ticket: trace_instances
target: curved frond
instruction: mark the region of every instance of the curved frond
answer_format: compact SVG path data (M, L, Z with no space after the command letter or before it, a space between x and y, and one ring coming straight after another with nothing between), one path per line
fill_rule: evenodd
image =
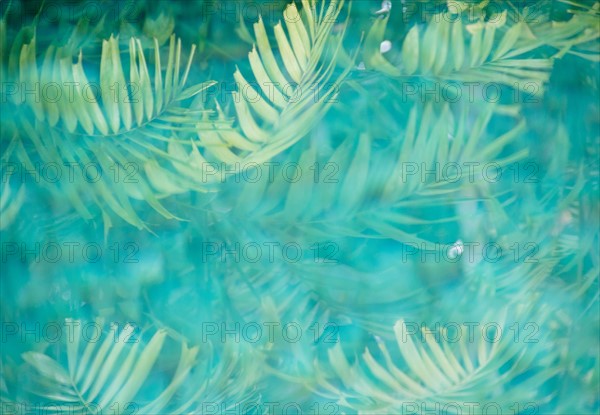
M554 22L550 28L545 32L540 34L542 36L556 36L556 32L567 30L578 25L586 29L579 37L575 38L575 44L570 43L559 38L552 41L551 45L559 50L563 53L571 54L594 62L600 62L600 2L595 2L592 4L587 4L565 0L559 0L576 8L568 10L574 17L568 22Z
M96 79L85 72L81 51L76 63L72 62L69 46L57 47L50 45L44 53L43 62L39 66L34 29L32 39L19 50L14 48L9 59L19 63L14 65L15 84L35 93L28 95L20 91L7 97L6 111L14 113L22 129L12 128L16 149L10 161L32 171L38 166L59 165L61 179L56 182L41 181L51 193L66 195L69 202L86 219L93 219L95 206L100 208L106 221L114 214L139 228L146 226L132 206L133 200L144 200L165 218L176 218L157 200L165 196L195 190L206 191L209 185L185 176L172 175L170 162L178 163L167 151L167 142L180 141L190 148L193 141L179 138L204 129L214 128L217 122L203 120L207 111L181 104L213 84L209 82L186 86L194 52L193 46L185 65L183 61L181 42L171 35L166 65L156 40L154 46L153 67L147 64L145 53L139 39L130 38L128 59L123 58L117 36L103 41L101 59ZM81 174L89 165L100 178L91 181ZM73 142L80 146L74 150Z
M288 5L284 13L284 25L280 21L274 28L275 42L280 59L278 60L261 17L254 25L255 44L248 57L254 80L250 80L238 69L234 75L238 89L233 96L237 118L238 129L233 132L200 133L200 142L206 144L207 150L221 158L221 152L226 153L230 162L243 161L247 163L264 162L283 151L305 136L323 116L335 100L341 85L350 68L336 74L338 52L341 48L342 36L332 34L344 1L333 0L324 8L325 2L321 3L322 9L318 12L315 0L304 0L300 12L294 3ZM328 50L332 51L327 60L322 59ZM228 150L238 148L238 153ZM225 120L225 115L221 112L221 118Z
M520 89L526 88L532 84L537 85L538 91L548 81L553 64L553 59L533 57L527 54L548 45L560 50L559 55L565 53L578 45L588 43L600 37L600 33L592 28L594 24L578 16L573 17L569 22L529 24L522 18L516 23L508 26L506 11L501 16L487 21L472 22L463 20L460 16L445 13L433 15L425 27L413 26L407 34L399 51L391 59L398 64L393 63L380 53L379 46L383 39L388 17L376 20L370 30L365 43L365 64L368 69L378 70L394 77L417 76L464 82L497 83Z
M159 330L145 345L133 338L134 326L127 325L118 336L114 332L102 341L87 341L80 351L80 341L85 339L82 333L81 322L72 320L73 334L66 346L67 367L63 367L59 362L45 354L31 351L23 354L23 358L29 366L37 371L38 377L33 392L46 398L55 405L67 405L77 411L99 408L103 409L118 405L133 403L143 413L160 413L166 406L186 380L198 353L198 347L190 348L182 344L179 362L169 382L160 394L147 401L135 397L149 377L151 371L161 352L167 333Z
M103 336L90 338L89 333L83 334L81 321L72 320L67 322L70 332L64 352L67 360L64 364L47 354L35 351L24 352L22 356L26 369L35 372L34 382L29 387L31 393L45 399L55 407L84 412L120 408L129 405L129 410L151 415L157 415L166 413L181 414L199 411L207 404L226 405L234 398L239 405L250 399L256 399L253 383L259 373L260 361L252 350L241 348L237 345L226 345L217 351L223 360L215 360L216 352L210 344L206 344L202 352L198 346L190 347L182 340L178 360L174 355L174 345L168 343L167 330L159 329L147 342L143 342L137 329L130 325L124 326L119 334L115 327ZM241 356L252 359L253 364L239 365Z
M479 160L487 160L499 169L521 160L528 154L526 149L511 151L514 145L525 130L525 123L517 115L513 107L486 104L475 110L467 106L451 107L447 105L417 104L399 120L406 123L400 140L377 142L368 134L364 133L357 138L351 135L326 155L319 154L314 142L298 150L302 152L300 157L294 154L278 162L268 174L265 165L259 165L254 172L246 176L259 178L250 182L244 179L243 190L239 194L239 184L232 184L232 194L226 190L216 200L235 198L233 213L244 219L289 226L289 228L322 235L370 236L396 239L405 242L428 243L409 229L458 219L452 216L440 218L439 202L451 198L456 205L466 200L479 200L488 196L482 189L494 186L484 177L486 165ZM492 124L501 119L512 119L503 123L501 132L492 131ZM435 212L436 220L428 219L427 211Z
M211 190L221 180L205 175L213 162L232 164L242 159L246 161L266 161L302 138L323 115L332 102L347 71L336 75L336 59L321 60L324 52L333 49L333 57L341 46L341 36L334 40L332 30L344 2L332 1L326 9L317 10L316 3L305 1L301 12L291 3L284 14L287 31L279 23L274 30L281 61L277 62L262 19L255 24L256 46L250 54L250 62L259 90L249 84L238 69L234 76L239 88L234 97L239 129L232 129L231 123L220 109L216 118L200 106L183 107L182 103L214 84L207 82L185 87L195 50L193 46L185 63L180 41L171 36L166 63L160 52L158 41L154 42L153 55L146 56L140 39L130 38L128 51L123 51L117 36L103 41L100 63L96 76L85 67L81 51L76 63L72 63L72 45L57 47L51 44L40 56L36 48L36 28L21 31L21 41L15 41L8 57L9 79L15 79L24 89L38 92L33 99L22 93L11 94L8 99L18 120L30 126L17 134L20 141L17 162L30 166L37 162L76 166L96 162L104 171L127 170L132 166L135 171L135 184L116 181L110 185L103 180L90 185L83 180L50 186L50 191L68 194L68 200L85 219L96 216L88 202L94 199L107 220L114 214L139 228L146 226L132 204L134 200L144 200L165 218L176 218L158 201L165 196L186 192ZM68 151L74 141L82 145L78 151Z
M406 322L401 319L394 326L395 346L377 339L377 348L368 348L354 363L346 358L340 342L328 351L328 369L337 376L332 378L323 371L321 394L333 398L338 398L341 406L350 408L360 414L372 414L401 413L412 405L413 410L422 407L443 409L449 413L465 411L474 401L482 405L492 402L497 404L503 411L516 402L536 402L541 405L546 398L540 388L542 384L557 373L552 370L543 370L553 357L536 342L517 344L507 332L506 315L499 314L489 321L494 329L482 330L486 320L470 331L466 325L457 325L452 333L431 330L413 322Z
M139 38L130 38L128 60L123 63L118 37L112 37L102 42L102 56L97 80L87 74L83 64L83 55L80 50L76 64L72 62L71 47L50 45L43 53L42 64L38 65L38 55L36 51L36 38L34 34L32 39L18 51L12 50L10 60L18 60L18 74L9 74L9 79L13 79L29 91L34 91L36 96L30 97L23 93L10 95L13 104L29 106L38 121L47 123L49 127L77 135L100 136L126 135L137 129L144 133L143 127L152 122L156 129L196 130L199 119L195 113L177 104L210 86L211 82L185 87L196 46L192 46L187 63L182 68L181 40L171 36L166 66L162 60L157 40L154 46L154 68L150 70Z

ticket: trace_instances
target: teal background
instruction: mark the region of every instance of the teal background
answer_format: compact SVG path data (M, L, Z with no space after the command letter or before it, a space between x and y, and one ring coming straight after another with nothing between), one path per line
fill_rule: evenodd
M13 193L24 183L25 198L14 220L1 231L2 402L45 402L37 392L39 375L23 359L23 352L38 351L65 363L64 332L59 342L47 342L41 334L22 336L21 323L30 328L70 318L101 325L110 337L109 325L132 323L143 346L159 328L168 330L165 345L134 402L133 413L165 389L177 366L182 341L199 348L196 364L177 399L205 387L200 413L226 413L221 405L279 402L276 412L291 402L289 413L356 413L381 399L375 393L365 394L363 385L388 394L380 379L364 380L359 370L341 378L330 359L338 346L351 363L361 362L365 349L372 350L376 361L385 361L377 345L385 341L398 364L409 373L411 368L400 356L392 327L399 318L431 328L451 322L505 322L505 327L518 327L519 341L510 330L504 332L507 349L520 351L459 396L481 403L499 402L504 413L591 414L600 410L598 274L599 164L598 44L593 44L596 62L568 54L556 60L544 92L521 95L516 103L514 89L503 84L501 104L518 104L514 116L495 114L484 127L477 149L482 149L524 119L527 128L497 154L496 160L524 153L497 182L463 180L444 194L413 177L398 200L390 204L380 195L400 153L410 162L420 163L433 157L434 148L416 146L411 154L401 152L411 111L416 107L420 118L428 104L435 108L434 123L445 104L406 93L406 82L432 86L437 80L424 77L392 78L376 70L361 71L354 66L329 111L304 139L272 158L279 163L299 162L310 181L316 177L302 157L313 150L320 167L336 161L332 183L320 175L312 190L302 181L289 201L290 184L277 169L271 190L261 195L260 186L230 177L215 193L187 192L163 199L166 207L183 221L165 219L141 200L132 205L149 229L138 229L117 217L110 228L98 208L90 221L80 218L67 201L29 177L4 179L14 130L24 131L17 121L18 109L2 100L3 189L7 179ZM244 21L250 31L255 18L247 3L219 1L216 14L206 12L212 2L98 2L105 9L135 10L131 16L106 20L96 33L80 39L90 74L99 67L102 40L117 32L124 47L132 34L146 40L157 35L166 47L171 30L181 37L185 52L193 42L198 45L188 84L212 79L231 87L236 68L250 74L247 55L252 46L236 32ZM450 261L411 251L413 240L366 225L373 222L394 226L392 212L406 216L399 229L407 235L447 247L460 240L467 244L499 244L504 254L497 260L487 260L476 250L475 260ZM379 1L356 1L338 19L350 21L343 45L353 52L374 21ZM221 324L229 328L264 322L295 323L303 332L298 342L285 341L280 330L271 342L264 331L256 343L227 334L223 342ZM97 262L80 255L55 261L10 251L16 246L36 250L51 243L93 244L103 250ZM411 26L428 24L419 13L402 12L401 2L394 2L385 37L392 42L391 61ZM6 25L5 44L11 44L20 28L30 23L42 2L0 3ZM36 30L39 51L68 37L78 17L65 14L55 22L45 19ZM470 132L490 103L478 98L473 102L463 99L449 106L458 121L463 113ZM568 5L557 1L527 2L539 13L539 20L568 21ZM217 245L232 246L262 245L262 255L256 262L206 251ZM232 95L211 91L197 95L193 104L214 109L214 102L202 99L214 93L225 112L234 118ZM264 243L292 244L303 248L298 260L288 260L279 248L271 261ZM258 2L263 9L272 7L273 18L263 17L268 28L276 24L287 2ZM52 2L62 10L81 10L86 2ZM556 49L541 46L530 55L541 59L553 55ZM365 156L367 170L353 171L352 160ZM327 392L324 379L349 395ZM368 135L368 153L359 145L361 135ZM254 409L229 409L236 413L260 413ZM113 137L94 137L108 147ZM506 369L512 365L521 368L517 377ZM247 9L247 16L221 13ZM15 323L21 328L17 336L8 333ZM328 203L328 195L345 194ZM206 334L216 323L218 334ZM176 406L167 406L162 413L171 413ZM348 145L347 153L334 152ZM496 159L475 159L486 164ZM442 402L458 400L454 394Z

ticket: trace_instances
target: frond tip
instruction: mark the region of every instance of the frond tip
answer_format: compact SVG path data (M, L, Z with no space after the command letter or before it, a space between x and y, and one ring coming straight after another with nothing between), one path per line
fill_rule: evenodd
M154 45L154 70L148 67L140 40L132 37L129 43L129 61L122 62L118 36L103 40L98 82L92 82L84 69L82 51L78 56L77 62L73 64L70 48L50 46L45 51L42 65L38 67L36 55L36 40L34 36L30 43L23 46L20 52L20 73L15 75L20 84L44 94L43 99L23 99L22 94L15 94L12 102L16 104L27 104L33 111L38 120L46 122L53 128L61 126L70 133L84 133L90 135L103 135L122 134L161 118L176 115L174 104L191 97L207 87L204 83L185 88L195 49L193 45L185 69L181 69L181 40L171 36L166 69L162 63L157 39ZM150 79L154 72L154 82Z
M548 82L553 65L553 57L559 57L565 53L578 53L571 50L576 46L594 41L600 36L596 30L591 30L592 23L584 20L587 16L576 16L568 22L531 24L521 21L508 26L506 10L493 20L472 22L446 13L434 15L424 28L415 25L407 32L400 51L390 61L380 53L380 44L383 39L389 16L375 21L368 34L365 44L365 68L379 71L393 77L419 76L463 82L495 82L518 88L535 82L539 87ZM552 57L532 57L530 53L547 45L559 49L559 53Z
M541 384L554 375L554 371L537 371L545 360L536 344L515 344L512 337L507 334L508 328L503 315L493 324L494 330L482 330L482 324L470 330L464 325L457 325L458 329L454 334L440 334L416 324L398 320L393 328L398 353L391 353L383 340L377 339L377 350L366 349L354 365L348 361L340 344L328 350L330 368L338 378L334 382L322 379L323 395L341 397L340 404L351 408L361 414L405 413L410 405L445 408L451 413L467 410L469 403L478 402L482 405L492 401L505 410L516 401L525 402L535 400ZM423 331L421 335L417 330L420 326Z
M25 200L25 186L22 184L16 194L14 194L14 190L12 190L8 181L5 181L2 186L3 190L0 196L0 230L4 230L14 222L17 217L22 206Z
M182 344L179 363L169 383L162 392L150 400L144 401L136 397L149 377L152 369L160 354L166 337L166 331L157 331L146 345L132 338L134 327L128 324L117 337L116 333L107 337L102 341L88 341L81 354L79 345L82 337L81 321L67 321L73 329L73 336L66 345L67 367L63 367L60 363L45 354L31 351L21 355L29 366L37 371L38 376L34 393L46 398L56 405L67 405L77 411L85 411L91 408L111 408L115 405L134 403L143 414L160 413L183 384L192 367L198 352L198 347L190 348Z
M216 132L209 137L212 141L239 148L239 142L244 142L256 151L242 155L249 161L256 162L265 161L284 150L305 136L331 105L341 84L350 70L350 66L340 74L335 73L342 37L333 34L333 29L344 2L334 0L317 12L316 1L303 0L301 12L293 2L286 7L284 14L285 27L280 21L273 29L280 59L276 58L276 54L270 42L262 17L254 25L255 44L249 55L249 61L255 81L250 82L238 69L234 75L239 90L234 96L239 133L226 135ZM330 51L331 59L323 60L326 51Z

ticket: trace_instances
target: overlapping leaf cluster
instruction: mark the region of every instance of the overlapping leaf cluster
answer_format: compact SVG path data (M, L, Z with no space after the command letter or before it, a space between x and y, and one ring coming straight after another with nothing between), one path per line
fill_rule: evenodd
M151 18L151 1L137 26L103 19L93 26L81 19L55 36L37 23L14 27L7 12L0 22L2 82L22 88L75 82L71 100L35 100L3 89L1 139L3 167L0 208L3 241L25 243L70 241L135 244L136 262L111 261L44 264L14 254L2 267L3 321L60 321L81 328L86 322L133 321L137 326L114 327L103 323L103 341L87 343L80 329L57 344L24 344L14 337L4 346L0 389L3 405L38 400L88 411L133 402L140 414L207 412L206 403L217 404L223 412L243 403L294 402L306 412L332 404L341 413L401 413L416 404L466 410L469 402L497 403L504 413L532 402L543 413L592 413L598 409L598 279L598 118L599 6L567 2L569 17L528 22L525 10L462 2L395 27L402 2L365 19L350 2L302 0L286 5L275 22L256 17L251 35L243 19L235 32L248 57L223 64L211 54L211 23L192 24L178 5ZM207 340L203 328L215 324L294 323L304 334L298 342L281 335L255 342L221 339L221 332ZM20 165L33 172L39 164L98 165L103 173L100 181L21 182L10 168ZM441 100L407 92L406 86L497 84L504 99ZM428 328L445 321L493 323L505 334L494 343L483 332L451 342L440 332L433 340ZM454 181L421 173L424 167L476 165ZM535 342L515 341L510 328L531 322L540 330ZM272 244L301 246L299 257L267 256L265 247ZM223 252L235 245L263 247L257 261ZM462 252L464 242L477 246L472 257L437 259L440 249ZM484 260L481 246L492 242L504 252L493 261ZM484 178L486 164L505 172L497 181ZM102 92L91 101L82 85L97 82ZM571 85L557 76L572 65L587 76L568 75ZM229 98L218 97L224 81L237 85ZM114 180L115 170L125 174L132 165L136 180ZM584 101L565 92L565 85L581 88ZM425 322L423 335L408 330L413 322ZM534 86L534 101L517 100ZM381 42L391 39L392 49L382 53ZM200 46L187 45L200 30ZM531 181L523 167L536 167ZM194 2L187 13L205 10ZM363 34L356 22L369 20ZM126 341L137 328L138 342Z

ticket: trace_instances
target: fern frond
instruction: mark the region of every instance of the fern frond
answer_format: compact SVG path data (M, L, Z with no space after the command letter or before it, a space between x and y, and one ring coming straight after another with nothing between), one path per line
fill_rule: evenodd
M130 199L144 200L166 218L175 218L157 200L163 196L193 190L205 191L208 185L184 176L168 175L171 157L167 151L167 142L180 140L189 146L194 144L178 137L206 129L214 128L216 121L203 121L206 111L188 107L181 104L210 86L210 81L186 87L194 50L193 46L186 64L182 65L181 41L171 36L166 65L161 57L158 42L154 44L153 69L148 65L140 40L131 38L129 44L129 60L123 62L117 36L103 41L98 82L90 82L91 76L87 75L80 51L77 63L71 63L70 46L58 47L50 45L44 54L43 63L39 66L34 29L32 37L17 53L14 47L8 60L19 63L11 66L19 86L36 92L33 97L18 93L8 97L13 106L6 104L6 110L12 112L25 127L16 133L17 150L12 161L31 168L37 163L53 163L59 166L83 166L94 164L101 167L102 180L94 184L79 177L75 180L62 180L58 183L45 183L51 192L64 193L74 208L87 220L95 216L89 204L91 199L102 210L106 219L115 214L139 228L146 226L131 205ZM125 172L130 166L135 170L134 179L128 181L113 175L118 171ZM51 89L57 94L56 99L44 95ZM74 141L80 148L72 150Z
M193 45L185 68L181 68L181 40L171 36L166 66L162 63L157 40L154 49L154 71L148 67L140 40L131 38L129 45L128 75L122 60L117 36L103 41L98 83L91 83L83 65L83 56L80 51L77 63L73 63L69 47L57 47L50 45L44 52L44 58L41 66L37 64L36 41L35 34L30 43L23 45L19 54L19 72L16 78L22 87L39 93L35 99L29 99L23 94L15 94L12 101L17 105L26 105L31 108L39 121L46 122L50 128L59 128L69 133L84 134L91 136L125 135L152 122L156 129L195 129L195 124L200 122L194 113L178 106L179 102L193 96L210 86L211 82L198 84L185 88L194 52ZM40 96L45 92L49 94L50 88L55 88L56 97ZM154 81L150 79L154 72Z
M171 37L166 65L162 62L157 40L154 46L154 68L148 67L140 39L131 38L129 45L129 59L122 59L118 36L103 41L97 88L101 96L90 98L90 76L84 71L82 52L74 65L71 61L71 46L57 47L51 45L45 50L42 64L38 65L35 28L30 29L30 34L23 33L22 48L12 47L8 68L23 87L45 91L48 86L58 85L62 98L56 101L45 99L28 99L17 93L10 97L17 115L25 108L35 114L35 121L25 135L38 151L33 160L45 153L49 158L40 157L43 163L53 162L66 163L99 162L103 168L110 168L110 163L133 164L142 173L142 186L129 186L117 182L117 199L107 196L111 190L83 186L67 190L71 201L82 216L89 219L94 216L86 206L86 199L107 200L108 210L138 227L146 226L130 205L129 198L145 200L166 218L175 218L157 201L163 196L194 190L207 191L219 179L203 180L210 162L234 163L244 157L246 161L267 160L302 138L324 113L347 71L334 78L335 60L324 62L320 59L327 48L340 49L341 41L332 42L331 29L343 5L333 0L327 8L317 13L315 2L305 2L301 16L293 3L286 10L287 37L280 23L274 29L285 67L286 76L274 57L262 19L254 26L258 48L250 52L250 62L256 79L263 91L269 90L271 94L253 102L249 101L248 83L238 70L234 76L241 90L234 96L240 129L234 130L222 111L218 108L218 119L211 118L209 110L181 107L180 102L189 99L212 85L210 81L185 88L194 50L193 46L186 67L182 69L181 41ZM85 143L81 150L70 155L63 154L72 139ZM51 130L52 140L40 133L46 124ZM65 142L65 149L59 149L58 142ZM27 144L20 149L29 152Z
M190 348L182 344L180 359L172 378L162 392L150 400L135 398L147 380L155 363L159 356L166 338L166 333L159 331L145 344L135 341L129 341L134 331L133 326L127 325L118 337L108 336L102 341L89 341L80 351L80 342L83 337L80 321L72 321L73 333L66 346L67 367L63 367L59 362L45 354L37 352L24 352L23 358L29 366L37 371L38 376L35 387L32 392L47 399L55 404L67 405L78 411L90 408L108 408L115 404L135 403L143 413L160 413L166 406L186 380L199 351L198 347Z
M239 404L251 399L257 399L253 384L260 373L260 360L257 353L250 349L228 344L215 349L209 342L205 344L202 351L198 346L190 347L182 340L178 361L172 357L173 345L167 343L169 338L166 330L159 329L147 342L142 342L136 329L130 325L124 326L119 334L114 327L102 337L93 339L82 333L82 321L71 320L67 322L71 329L64 353L66 360L65 364L45 353L29 351L22 354L27 373L35 374L34 382L28 387L30 393L58 407L68 407L72 410L85 412L126 406L148 415L169 413L182 414L203 410L207 404L228 405L232 400ZM253 363L240 366L240 358L250 358Z
M316 0L304 0L300 12L294 3L289 4L284 13L285 31L281 22L274 26L275 39L281 60L277 60L262 18L254 25L255 44L248 56L254 81L248 81L239 69L233 74L239 90L233 96L237 118L238 128L236 132L200 134L200 141L207 144L207 149L219 157L218 151L227 152L228 160L260 163L266 161L292 145L306 135L315 124L322 118L337 96L338 91L350 68L339 74L335 72L338 53L341 47L341 36L334 36L332 31L345 1L331 0L327 7L317 11ZM228 146L251 151L238 154L227 151ZM326 61L322 59L329 48L333 51Z
M561 57L565 54L570 54L594 62L600 62L600 2L596 2L592 5L586 5L574 3L569 3L583 9L568 10L573 16L568 22L553 22L544 26L539 30L535 31L535 35L543 39L548 39L547 44L559 50L557 57Z
M398 353L389 351L388 344L381 340L377 340L377 350L369 348L353 363L347 360L340 343L329 350L328 366L337 378L330 378L323 372L321 393L332 398L339 397L339 404L361 414L403 413L411 405L415 408L442 408L446 411L464 411L471 402L485 403L493 402L505 409L517 402L535 401L540 405L545 397L539 389L542 384L558 372L554 370L545 370L544 363L552 360L552 354L548 354L536 343L516 344L511 336L507 334L506 314L501 313L490 320L498 329L493 333L481 330L483 323L467 334L467 326L461 325L457 333L436 333L418 325L423 331L422 337L408 328L407 323L401 319L393 326ZM415 323L409 323L412 329Z
M434 15L424 28L413 26L406 35L401 48L401 53L397 53L393 63L382 55L379 49L387 25L388 17L376 20L370 30L365 43L365 62L366 68L380 71L393 77L417 76L464 82L498 83L521 89L532 82L540 87L549 80L554 61L550 58L534 58L526 55L547 45L552 46L565 53L577 45L597 39L600 35L597 31L589 30L591 23L581 24L581 19L575 18L563 23L528 24L522 20L510 26L506 24L506 11L501 17L488 22L480 21L473 23L445 14Z
M264 167L259 167L256 182L245 183L241 194L237 183L231 194L226 190L216 199L235 197L234 213L244 218L269 223L287 224L290 228L324 236L332 235L383 237L420 244L428 242L406 229L448 221L457 220L451 217L441 219L438 213L433 221L422 214L429 209L433 211L443 199L445 204L451 196L456 204L467 198L464 194L467 189L485 185L482 170L486 167L477 160L490 160L502 167L523 159L527 154L526 150L504 152L525 130L525 123L518 118L500 132L490 133L490 122L504 116L515 117L514 108L487 104L474 111L467 106L461 106L453 110L449 105L416 104L406 118L402 140L384 141L384 147L376 150L374 139L366 133L357 138L349 136L334 151L324 155L319 154L314 143L303 147L301 157L292 154L273 169L273 175L265 174ZM300 173L299 178L292 181L284 178L292 173L283 170L293 166ZM424 169L437 172L424 177ZM467 171L467 163L474 163L472 172ZM456 173L456 179L449 177Z

